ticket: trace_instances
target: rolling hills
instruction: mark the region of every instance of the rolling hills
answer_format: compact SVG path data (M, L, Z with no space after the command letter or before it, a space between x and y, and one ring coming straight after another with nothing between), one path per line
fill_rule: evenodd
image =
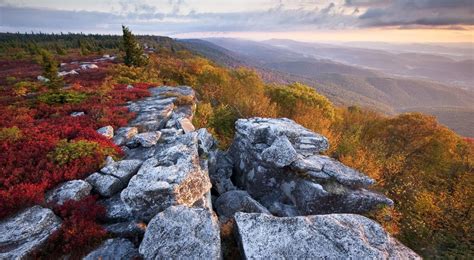
M282 41L258 42L237 39L219 38L211 38L204 40L183 40L179 41L186 47L222 65L233 67L245 66L255 68L267 82L284 83L298 81L310 85L339 105L357 105L389 114L394 114L407 111L418 111L436 115L441 122L464 136L474 136L474 130L468 126L474 117L474 92L457 87L444 84L430 78L429 80L423 77L417 78L410 75L399 76L384 72L382 64L387 64L394 54L378 50L365 50L359 51L371 54L363 57L372 57L373 65L382 69L376 70L337 61L335 57L314 58L314 52L309 51L306 43L287 41L295 44L291 50L287 47L282 47ZM418 64L424 64L420 57L437 62L449 59L444 57L425 54L396 54L402 58L393 61L392 67L396 62L403 63L403 57L407 60L420 60ZM353 49L338 47L346 53L340 52L340 56L357 57ZM462 67L469 71L469 64ZM323 54L326 47L318 51ZM318 50L316 46L309 50ZM469 63L469 61L461 61L461 63Z

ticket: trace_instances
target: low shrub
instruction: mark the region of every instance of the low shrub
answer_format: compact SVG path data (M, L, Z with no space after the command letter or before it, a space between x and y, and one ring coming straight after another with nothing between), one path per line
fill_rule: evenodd
M61 104L76 103L80 103L87 98L87 94L73 91L63 91L57 92L53 91L55 92L47 92L38 96L38 100L43 103L49 104L50 105Z
M22 137L22 133L20 129L18 127L14 126L13 127L7 128L0 128L0 141L7 142L13 142L18 140Z
M54 209L54 212L63 219L60 229L53 234L48 240L46 245L42 250L35 253L34 259L48 259L59 258L63 255L67 255L74 259L78 259L99 244L106 238L107 234L106 230L100 225L97 222L105 216L105 208L96 202L96 196L89 196L79 201L71 200L67 201L61 206Z
M40 84L36 82L25 81L21 81L15 84L14 83L13 90L14 94L18 96L23 96L30 92L34 92L39 90L41 86L40 85Z
M56 164L61 165L69 163L74 160L90 156L98 156L102 157L106 155L111 155L115 156L115 150L110 147L101 147L98 142L84 140L70 141L63 139L56 146L54 150L48 155Z

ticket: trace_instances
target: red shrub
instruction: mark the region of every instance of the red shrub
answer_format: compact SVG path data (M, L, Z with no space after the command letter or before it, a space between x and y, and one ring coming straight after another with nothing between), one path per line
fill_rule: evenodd
M61 228L50 237L44 249L36 254L34 258L46 258L50 259L53 256L69 255L74 258L80 256L101 242L105 238L107 233L103 227L96 222L105 215L105 208L96 202L96 196L89 196L79 201L69 200L61 206L54 209L55 213L63 219Z
M77 103L73 103L68 99L57 99L59 93L48 93L46 88L41 87L24 96L16 96L10 84L0 90L0 219L28 206L44 203L44 192L64 181L84 178L101 167L107 154L121 155L121 150L95 131L100 127L111 124L114 128L126 125L135 115L124 106L126 102L149 96L148 84L135 84L133 88L129 88L125 85L114 86L101 83L106 79L109 62L105 62L96 69L82 72L78 75L65 77L65 82L72 85L60 95L68 95ZM104 213L104 209L97 204L95 197L89 197L80 201L69 201L62 206L53 210L63 219L62 228L52 236L45 250L36 254L35 258L58 258L62 255L67 254L73 257L78 256L88 248L97 244L106 236L106 232L97 222ZM27 69L20 67L13 68L4 62L0 62L0 82L7 82L2 76L16 75L16 80L33 80L40 72L37 65ZM83 111L86 115L78 117L70 117L71 112Z
M111 142L96 132L97 128L107 125L111 125L116 128L124 125L136 115L123 106L128 101L138 99L149 95L147 84L137 84L130 89L125 85L117 85L107 94L108 98L100 99L97 93L99 89L98 85L85 87L74 84L74 91L86 93L88 97L80 103L74 104L45 104L33 98L13 98L4 104L0 102L0 130L16 126L21 132L21 138L0 140L0 219L20 209L35 204L42 203L45 191L64 181L83 178L100 168L106 154L100 151L111 151L117 155L121 155L121 150ZM64 164L58 163L49 156L61 140L67 140L72 143L81 140L91 141L98 144L101 148L97 153L75 159ZM75 111L84 111L86 116L74 117L68 116Z

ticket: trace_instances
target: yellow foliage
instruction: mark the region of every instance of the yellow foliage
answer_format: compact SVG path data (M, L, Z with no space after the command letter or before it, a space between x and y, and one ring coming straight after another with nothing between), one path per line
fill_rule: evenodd
M13 142L19 140L21 137L22 139L22 132L18 127L14 126L13 127L5 128L0 128L0 141L8 141Z
M116 154L115 150L110 147L102 147L99 143L92 141L83 140L73 141L69 141L64 139L59 141L54 150L48 155L52 160L59 165L66 164L74 160L85 157L98 155L102 156L107 155L115 156Z

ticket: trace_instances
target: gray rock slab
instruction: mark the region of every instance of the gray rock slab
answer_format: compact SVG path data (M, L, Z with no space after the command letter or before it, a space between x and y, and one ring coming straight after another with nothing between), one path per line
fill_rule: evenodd
M120 179L111 175L103 174L97 172L92 174L85 179L88 183L92 185L94 191L105 197L110 197L120 191L125 185Z
M119 160L121 161L114 162L104 167L100 170L103 174L108 174L120 179L123 183L128 183L128 182L133 175L137 173L138 170L142 163L142 161L140 160Z
M68 200L75 200L77 201L89 195L93 187L87 182L82 180L72 180L61 184L46 193L45 198L46 202L49 203L61 205Z
M218 191L222 190L219 180L219 176L226 173L232 175L232 182L241 189L245 190L254 198L276 215L297 213L302 215L336 213L363 213L375 209L380 205L393 205L392 201L382 195L363 189L375 183L371 178L331 158L317 154L329 148L328 140L324 137L305 128L291 120L283 118L252 118L248 119L239 119L236 123L236 135L229 151L233 166L233 171L221 172L226 167L209 167L212 182Z
M48 239L50 235L60 228L61 220L49 209L38 206L34 206L20 212L15 215L0 221L0 259L26 259L36 250L40 249Z
M183 206L173 206L158 214L149 222L144 238L139 248L139 252L143 255L144 259L221 259L221 243L219 233L219 226L217 220L209 210L198 208L190 208Z
M135 135L129 143L127 143L127 146L134 147L138 146L136 145L140 145L143 147L147 148L156 145L161 136L161 132L159 131L154 131L152 132L148 132L137 134Z
M235 216L237 237L242 249L241 255L248 259L421 259L418 255L408 248L402 245L395 239L385 232L379 224L363 216L351 214L337 214L279 218L263 214L251 213L237 213Z
M197 135L195 132L183 135L176 139L174 143L167 145L156 153L153 157L145 161L142 165L137 174L132 177L127 187L121 193L121 198L134 213L144 220L149 220L157 213L173 205L184 205L191 206L205 194L210 190L211 186L207 170L202 168L200 162L197 145L198 146Z
M189 133L195 131L195 128L191 121L187 118L183 118L178 121L179 123L180 128L183 129L184 133Z

